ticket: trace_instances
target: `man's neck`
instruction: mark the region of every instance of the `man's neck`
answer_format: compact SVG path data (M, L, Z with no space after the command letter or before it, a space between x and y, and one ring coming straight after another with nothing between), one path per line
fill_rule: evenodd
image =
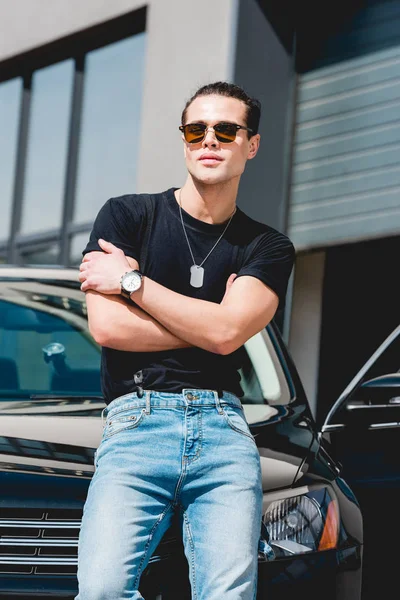
M218 184L212 185L206 185L199 182L195 182L189 177L182 188L174 193L178 203L180 202L183 209L192 216L197 219L212 224L217 224L226 222L231 216L236 208L236 202L239 180L232 180Z

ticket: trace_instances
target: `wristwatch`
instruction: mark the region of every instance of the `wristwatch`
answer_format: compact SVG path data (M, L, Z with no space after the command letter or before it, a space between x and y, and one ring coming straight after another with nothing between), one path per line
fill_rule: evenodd
M142 284L142 280L143 274L138 270L133 270L125 273L121 278L121 294L125 299L130 299L132 293L140 289Z

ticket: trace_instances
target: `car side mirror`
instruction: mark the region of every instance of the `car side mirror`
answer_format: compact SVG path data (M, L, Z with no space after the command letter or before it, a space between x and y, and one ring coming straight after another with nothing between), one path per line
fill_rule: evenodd
M346 405L348 410L351 409L354 402L366 404L368 406L376 404L380 406L387 404L390 406L396 405L400 405L400 373L393 373L391 374L383 375L364 382L352 396L350 400Z

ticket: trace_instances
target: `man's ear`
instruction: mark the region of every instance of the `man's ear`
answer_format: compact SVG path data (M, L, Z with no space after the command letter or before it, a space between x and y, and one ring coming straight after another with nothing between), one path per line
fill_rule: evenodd
M255 157L258 151L260 143L260 134L256 134L250 138L250 145L247 159L251 159Z

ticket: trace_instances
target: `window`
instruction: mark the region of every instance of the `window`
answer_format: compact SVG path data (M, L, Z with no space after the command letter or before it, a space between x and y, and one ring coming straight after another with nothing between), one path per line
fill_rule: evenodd
M35 245L34 249L28 249L23 251L22 256L22 262L27 265L37 264L44 265L50 265L57 264L59 259L59 244L55 242L49 242L47 243L43 242Z
M61 223L67 159L68 137L70 120L73 77L73 60L68 60L37 71L33 74L31 93L31 110L28 134L26 175L23 199L21 233L30 234L61 227Z
M0 84L0 189L2 216L0 220L0 240L5 240L9 235L11 224L11 215L13 188L15 174L18 131L18 125L20 108L22 85L22 80L18 78Z
M70 264L83 249L76 244L87 239L98 210L110 196L135 192L141 102L144 74L146 7L138 9L51 43L48 47L33 51L9 61L2 71L6 80L0 82L0 196L2 204L2 218L0 222L0 257L13 264ZM17 78L22 69L23 77Z
M100 348L94 341L88 331L85 300L84 294L69 281L66 287L40 281L13 281L8 283L4 281L0 282L0 398L12 399L51 394L63 396L96 395L101 397L100 384Z
M134 36L88 53L85 63L85 81L79 156L79 162L74 221L78 223L93 222L98 211L109 197L135 192L136 167L138 155L140 127L140 112L143 80L145 33Z
M379 353L377 348L374 352L378 352L378 356L364 375L363 382L377 377L400 372L400 329L396 336L393 331L390 335L394 337L391 342L384 350Z
M259 332L244 344L247 359L239 372L241 376L241 385L245 396L241 399L248 422L254 423L269 419L278 412L274 405L287 405L291 400L290 390L281 364L271 340L268 329Z
M89 239L89 233L85 233L81 234L77 234L72 238L70 254L69 263L72 266L79 266L82 260L82 251L86 246Z

